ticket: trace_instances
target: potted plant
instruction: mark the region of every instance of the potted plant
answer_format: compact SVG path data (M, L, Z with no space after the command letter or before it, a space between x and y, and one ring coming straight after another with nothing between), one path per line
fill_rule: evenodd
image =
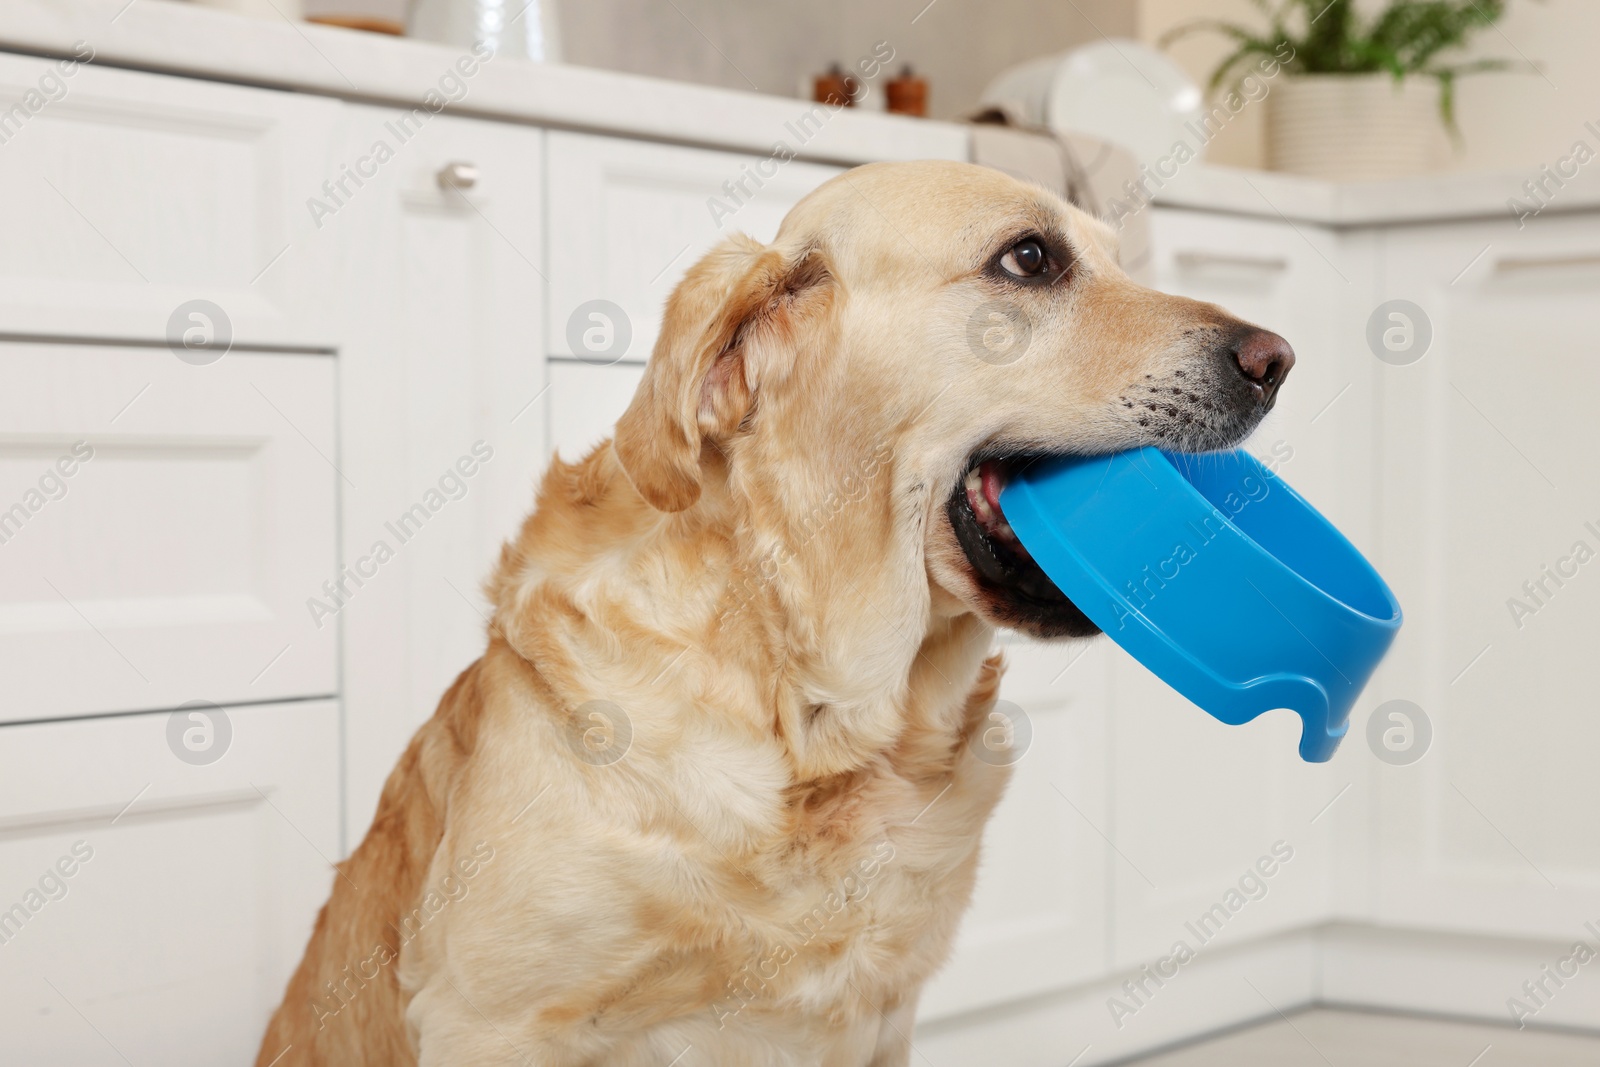
M1266 0L1253 0L1266 16L1269 26L1264 32L1210 18L1181 25L1160 38L1163 46L1196 32L1217 32L1231 39L1236 45L1212 73L1210 90L1235 83L1251 61L1274 60L1285 76L1267 90L1267 151L1269 169L1339 180L1372 180L1420 173L1436 168L1447 144L1445 133L1458 138L1454 116L1454 82L1465 74L1512 68L1512 62L1496 58L1450 62L1469 38L1503 16L1505 0L1394 0L1371 18L1363 17L1353 0L1282 0L1274 7Z

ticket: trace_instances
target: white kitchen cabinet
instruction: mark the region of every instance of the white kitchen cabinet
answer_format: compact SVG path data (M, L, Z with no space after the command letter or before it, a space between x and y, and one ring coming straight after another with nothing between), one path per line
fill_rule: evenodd
M1244 726L1229 727L1199 710L1123 652L1112 650L1110 739L1105 753L1113 792L1107 834L1118 853L1111 864L1113 965L1131 969L1168 954L1180 939L1197 949L1203 939L1188 927L1221 901L1278 842L1293 850L1293 860L1264 864L1275 872L1250 902L1200 932L1225 944L1322 921L1331 909L1338 807L1322 810L1356 780L1366 753L1359 735L1348 739L1328 765L1303 764L1296 754L1301 720L1287 711L1272 712ZM1238 317L1281 333L1296 348L1297 362L1275 409L1246 445L1360 541L1367 450L1350 442L1371 420L1371 359L1341 342L1336 332L1345 292L1367 268L1344 260L1338 235L1317 227L1158 208L1153 219L1156 288L1219 304Z
M616 420L628 406L643 376L643 365L631 362L602 367L588 365L577 360L551 359L548 370L550 384L549 399L550 455L571 463L581 458L596 445L612 436Z
M685 271L722 237L739 230L761 241L771 241L790 206L843 169L819 164L565 132L549 133L549 313L546 321L548 354L579 357L598 363L646 359L654 345L665 300ZM582 332L592 326L610 333L583 348ZM603 300L621 309L623 322L606 321L614 312L595 303ZM575 352L567 337L575 329L583 349ZM622 329L632 335L624 347L617 336Z
M430 716L452 679L484 650L487 604L480 591L505 539L512 537L530 509L545 462L546 379L542 337L542 130L435 115L382 166L340 215L326 221L347 250L343 278L346 343L340 349L343 490L342 563L358 573L337 613L344 640L347 847L364 835L384 780L416 727ZM364 153L397 122L393 108L347 107L341 140L346 153ZM441 174L472 175L470 188L441 184Z
M1217 304L1231 314L1284 336L1295 350L1297 361L1270 414L1246 444L1258 457L1276 460L1275 470L1364 548L1371 522L1370 490L1371 428L1375 416L1374 391L1379 363L1367 350L1361 336L1347 328L1352 315L1365 315L1374 265L1358 236L1303 223L1236 218L1201 212L1159 208L1152 211L1154 286L1160 290Z
M1036 642L1007 634L999 642L1008 664L999 699L1020 753L1008 791L985 831L973 904L962 920L952 959L927 987L919 1007L920 1017L929 1019L1027 998L1103 976L1110 967L1107 902L1109 864L1116 862L1104 836L1109 823L1109 797L1104 756L1109 731L1109 664L1114 651L1104 641Z
M1521 232L1504 220L1449 227L1398 227L1385 234L1383 294L1415 303L1431 325L1431 346L1415 363L1381 367L1382 422L1377 464L1384 520L1378 557L1407 613L1406 626L1375 685L1383 697L1413 700L1432 721L1432 749L1414 765L1377 768L1374 838L1378 876L1373 918L1389 924L1576 940L1600 911L1600 813L1592 786L1593 755L1600 743L1594 696L1600 688L1600 561L1600 469L1575 441L1592 440L1600 371L1593 312L1600 287L1600 218L1536 218Z
M225 708L226 725L211 708L204 724L184 716L175 731L168 712L4 727L0 732L0 1034L0 1059L32 1067L125 1067L126 1063L206 1066L248 1063L310 932L317 909L330 888L338 844L338 730L336 705L327 700ZM192 729L209 730L202 748L171 740Z
M0 722L173 707L192 699L231 703L331 695L338 689L334 632L306 628L304 600L334 573L336 497L333 360L330 356L231 352L203 367L184 362L165 347L0 343L0 579Z
M160 340L189 329L188 305L203 300L213 306L204 329L239 344L326 348L333 342L327 270L334 247L319 230L308 203L336 173L332 131L341 105L313 96L246 88L28 56L0 54L0 104L5 165L0 168L0 201L7 205L0 245L0 334ZM42 84L49 98L39 109L11 108L31 91L39 100Z

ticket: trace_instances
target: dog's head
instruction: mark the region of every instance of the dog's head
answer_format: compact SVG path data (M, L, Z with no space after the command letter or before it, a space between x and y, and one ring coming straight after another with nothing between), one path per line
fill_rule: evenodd
M793 209L772 246L731 238L695 266L673 296L645 381L617 428L614 452L636 489L656 510L678 512L695 507L708 483L743 502L762 571L801 579L839 612L880 612L897 626L967 613L1041 637L1093 634L1095 626L1047 579L1012 535L997 501L1008 476L1043 455L1102 453L1145 445L1193 452L1238 444L1266 414L1295 357L1285 340L1210 305L1142 289L1119 270L1113 231L1045 191L976 165L929 162L860 167L822 186ZM907 613L885 606L893 597L913 604Z

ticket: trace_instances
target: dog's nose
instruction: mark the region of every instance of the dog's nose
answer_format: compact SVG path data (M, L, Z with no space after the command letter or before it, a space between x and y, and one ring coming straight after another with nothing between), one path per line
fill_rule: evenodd
M1272 402L1277 390L1295 363L1295 356L1292 348L1285 339L1273 332L1251 327L1236 337L1230 351L1242 373L1262 390L1262 402L1267 405Z

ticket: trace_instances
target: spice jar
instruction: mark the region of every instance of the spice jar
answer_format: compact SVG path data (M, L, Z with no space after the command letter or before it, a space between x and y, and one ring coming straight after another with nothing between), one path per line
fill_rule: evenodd
M926 79L914 75L910 66L906 65L899 76L887 82L885 86L888 112L920 117L925 117L927 113L927 103L928 85Z

